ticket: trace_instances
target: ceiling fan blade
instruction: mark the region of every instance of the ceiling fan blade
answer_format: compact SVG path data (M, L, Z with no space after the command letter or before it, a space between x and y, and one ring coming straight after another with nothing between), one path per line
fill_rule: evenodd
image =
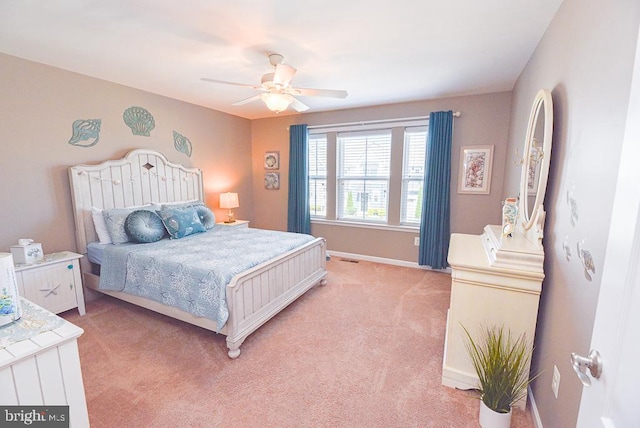
M293 109L299 112L301 112L305 111L309 109L309 107L300 101L295 98L294 97L290 105Z
M294 95L307 96L314 96L335 98L339 98L343 99L347 97L348 94L347 91L341 90L322 89L300 88L290 88L285 91Z
M285 88L290 85L291 81L297 70L293 67L285 64L276 64L275 71L273 79L273 84Z
M261 99L261 95L256 95L239 101L232 104L232 105L237 106L247 104L257 100L259 100Z
M215 83L225 84L237 86L254 89L259 90L263 90L262 86L245 84L240 83L225 81L215 79L205 78L201 78L202 81L205 81Z

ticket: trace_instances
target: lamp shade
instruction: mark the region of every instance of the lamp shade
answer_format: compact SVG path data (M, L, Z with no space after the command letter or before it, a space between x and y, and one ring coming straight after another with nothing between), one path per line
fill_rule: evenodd
M238 194L236 193L232 193L228 192L226 193L221 193L220 196L220 208L230 209L239 207Z
M261 98L265 103L270 110L279 113L287 109L288 105L293 101L293 97L287 94L271 93L261 93Z

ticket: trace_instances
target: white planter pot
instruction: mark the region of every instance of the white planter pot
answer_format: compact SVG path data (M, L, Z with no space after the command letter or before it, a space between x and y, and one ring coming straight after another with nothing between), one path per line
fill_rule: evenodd
M509 428L511 423L512 410L508 413L499 413L492 410L487 407L481 399L480 401L479 422L482 428Z

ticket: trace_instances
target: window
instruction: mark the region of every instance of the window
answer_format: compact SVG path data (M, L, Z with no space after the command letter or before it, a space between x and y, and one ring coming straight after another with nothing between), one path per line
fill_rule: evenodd
M428 120L423 117L365 123L355 123L310 127L308 152L309 170L309 205L312 218L320 222L337 222L362 223L361 227L374 228L394 227L402 229L419 227L421 215Z
M338 220L361 220L383 222L387 221L391 150L391 130L339 133L337 138L338 148L337 183L337 199L338 203L337 216Z
M326 134L311 134L308 139L309 175L309 192L310 214L315 217L326 217L327 213L327 141Z
M403 171L401 205L401 224L414 225L419 225L421 216L423 193L423 183L425 171L426 142L427 136L427 127L409 127L405 129L404 139Z

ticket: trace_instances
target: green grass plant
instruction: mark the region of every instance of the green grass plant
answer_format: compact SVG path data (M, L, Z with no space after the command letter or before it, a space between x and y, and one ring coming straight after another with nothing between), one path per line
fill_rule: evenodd
M528 368L533 348L527 339L524 333L514 339L510 331L505 332L504 326L483 327L478 338L474 340L468 330L462 326L466 334L466 340L465 345L479 380L479 389L482 401L489 409L501 413L508 413L513 405L526 396L528 386L536 377L530 377Z

